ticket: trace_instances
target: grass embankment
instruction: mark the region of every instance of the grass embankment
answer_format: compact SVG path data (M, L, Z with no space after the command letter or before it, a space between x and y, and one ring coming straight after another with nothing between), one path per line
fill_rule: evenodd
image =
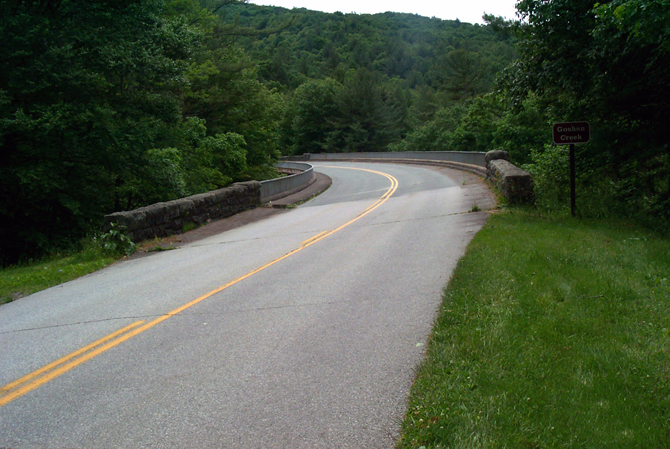
M427 359L417 373L399 447L486 448L662 448L670 445L670 240L618 222L539 217L536 213L513 210L494 215L472 242L448 286L428 348Z
M0 305L47 288L63 283L100 269L112 263L120 257L96 247L90 247L79 251L64 255L57 254L40 261L6 268L0 270Z

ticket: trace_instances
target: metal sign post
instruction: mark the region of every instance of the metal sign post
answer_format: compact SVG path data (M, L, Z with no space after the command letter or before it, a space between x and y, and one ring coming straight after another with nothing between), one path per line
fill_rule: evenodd
M558 123L553 125L553 140L555 144L562 145L570 144L570 149L569 153L570 175L571 205L571 213L573 217L576 215L576 185L575 162L575 144L587 143L590 139L590 128L588 122L567 122L565 123Z

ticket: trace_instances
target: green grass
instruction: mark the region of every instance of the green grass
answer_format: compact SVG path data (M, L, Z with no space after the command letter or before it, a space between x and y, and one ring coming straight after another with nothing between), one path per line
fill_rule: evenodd
M514 209L492 216L482 231L473 240L450 281L427 350L427 360L419 369L412 391L399 448L670 448L670 240L621 222L539 217L536 213Z
M68 281L100 269L117 260L119 256L113 256L109 253L94 245L89 245L82 250L63 255L59 254L54 255L37 262L0 269L0 304L4 304L13 300Z

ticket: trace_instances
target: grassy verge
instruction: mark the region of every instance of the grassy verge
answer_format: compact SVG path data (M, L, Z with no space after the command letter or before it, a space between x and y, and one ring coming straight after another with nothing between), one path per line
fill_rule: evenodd
M38 262L5 268L0 270L0 305L19 298L84 275L100 269L117 260L119 256L114 256L98 247L92 246L79 251L64 255L55 255Z
M661 448L670 446L670 240L618 222L546 218L516 209L492 216L483 230L474 239L450 282L429 343L426 362L420 367L411 395L399 447L452 448Z

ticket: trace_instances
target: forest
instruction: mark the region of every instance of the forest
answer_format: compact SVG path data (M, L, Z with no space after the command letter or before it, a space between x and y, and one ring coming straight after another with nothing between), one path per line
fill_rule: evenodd
M275 177L274 165L280 156L313 152L400 151L481 151L504 149L534 176L539 211L566 211L567 149L551 144L551 124L560 121L590 121L593 141L578 147L579 190L590 193L580 197L579 210L582 216L624 215L667 233L670 214L670 143L664 127L670 120L670 5L668 0L617 0L595 4L581 0L523 0L517 3L518 17L514 20L486 16L485 26L398 13L359 15L257 6L241 0L12 0L0 1L0 264L7 266L74 245L84 236L99 233L103 215L218 188L237 181Z

